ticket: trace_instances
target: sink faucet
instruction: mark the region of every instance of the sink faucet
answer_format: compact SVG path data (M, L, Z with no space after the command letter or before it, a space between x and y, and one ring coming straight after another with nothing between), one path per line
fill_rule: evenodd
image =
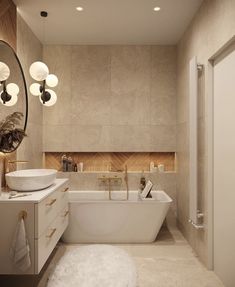
M5 173L8 173L10 170L9 166L12 164L13 165L19 163L20 163L24 164L29 162L30 161L22 160L8 160L6 157L5 162Z

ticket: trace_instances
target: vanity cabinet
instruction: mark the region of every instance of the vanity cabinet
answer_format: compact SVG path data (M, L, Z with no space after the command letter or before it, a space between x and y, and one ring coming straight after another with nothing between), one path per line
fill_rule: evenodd
M66 228L68 224L69 211L68 208L68 194L67 192L69 188L67 179L57 179L53 185L46 189L40 191L28 192L32 195L11 199L0 198L0 274L22 274L22 272L13 265L9 255L10 248L19 217L22 211L25 211L27 215L25 219L25 223L26 233L30 248L31 266L24 274L38 274L44 265Z

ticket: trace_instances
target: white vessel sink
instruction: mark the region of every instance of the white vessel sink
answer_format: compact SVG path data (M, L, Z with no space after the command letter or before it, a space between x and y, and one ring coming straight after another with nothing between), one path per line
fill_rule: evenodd
M20 191L34 191L44 189L53 184L56 178L57 171L53 169L28 169L26 170L20 170L12 172L6 174L6 182L10 189Z

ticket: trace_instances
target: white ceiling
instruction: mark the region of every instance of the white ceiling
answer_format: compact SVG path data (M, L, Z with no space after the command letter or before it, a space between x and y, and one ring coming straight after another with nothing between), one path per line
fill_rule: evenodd
M19 12L26 22L41 41L48 44L160 44L176 44L180 38L201 4L203 0L14 0ZM48 17L44 21L40 14L42 10L48 11ZM161 11L155 13L152 9L156 6L161 6ZM74 8L81 5L84 9L84 12L79 12ZM43 22L44 22L45 32L43 36Z

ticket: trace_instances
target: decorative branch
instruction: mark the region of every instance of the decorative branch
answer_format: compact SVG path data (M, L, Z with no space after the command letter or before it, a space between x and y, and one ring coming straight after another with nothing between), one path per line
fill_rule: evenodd
M24 130L19 128L16 128L17 125L20 125L23 115L23 113L18 112L14 112L8 116L2 121L0 123L0 151L5 152L9 152L14 151L26 135Z

